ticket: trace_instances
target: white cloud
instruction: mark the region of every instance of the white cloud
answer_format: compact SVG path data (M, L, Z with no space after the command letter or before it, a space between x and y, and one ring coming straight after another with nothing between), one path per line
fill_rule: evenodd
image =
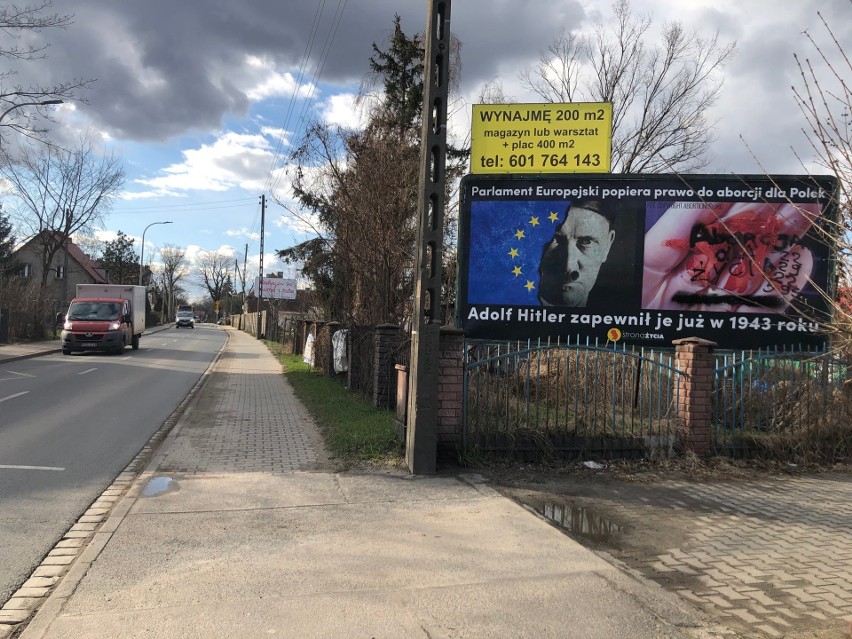
M366 122L365 111L363 105L356 104L356 95L353 93L340 93L331 96L319 105L319 114L323 122L332 125L337 125L345 128L356 129L363 128Z
M235 237L244 238L248 239L252 241L257 241L261 238L259 232L252 231L245 227L237 229L229 229L225 231L225 235L231 237Z
M272 162L272 154L269 141L263 135L224 132L211 144L205 144L198 148L183 150L184 161L161 169L161 175L153 178L138 178L135 183L148 187L158 196L191 191L208 191L221 192L236 187L256 191L263 191L265 179ZM139 193L126 193L124 199L139 199L147 195Z
M287 72L282 73L276 69L273 61L250 55L247 59L247 73L254 81L254 85L246 90L247 97L254 102L273 97L289 97L295 95L299 97L309 97L315 93L316 89L312 84L298 81L291 73Z

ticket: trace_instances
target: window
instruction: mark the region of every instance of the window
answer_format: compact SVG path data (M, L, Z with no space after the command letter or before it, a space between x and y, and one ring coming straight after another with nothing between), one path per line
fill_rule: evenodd
M28 264L22 264L19 274L22 277L28 278L32 276L32 265L27 263Z
M63 266L59 266L54 269L55 273L55 278L58 280L64 279L65 273L65 267Z

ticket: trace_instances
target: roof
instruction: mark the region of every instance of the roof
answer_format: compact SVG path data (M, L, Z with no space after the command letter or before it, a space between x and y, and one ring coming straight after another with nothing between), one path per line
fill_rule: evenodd
M65 247L70 257L76 261L93 279L95 283L109 283L108 278L105 278L98 269L100 265L69 239L66 244Z
M95 284L110 284L109 279L103 274L99 263L88 255L77 245L69 238L62 244L70 258L74 260L89 276ZM17 252L30 245L35 243L38 239L40 234L51 232L46 230L29 239L17 249ZM58 234L55 234L58 240Z

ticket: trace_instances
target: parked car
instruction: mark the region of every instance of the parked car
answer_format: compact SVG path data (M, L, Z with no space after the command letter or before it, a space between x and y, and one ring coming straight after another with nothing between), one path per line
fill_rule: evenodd
M195 322L193 314L191 311L187 311L179 310L176 315L175 328L185 327L194 328L195 326Z

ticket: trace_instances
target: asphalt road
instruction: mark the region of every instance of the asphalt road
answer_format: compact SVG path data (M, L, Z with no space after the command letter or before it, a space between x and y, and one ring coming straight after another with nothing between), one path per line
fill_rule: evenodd
M143 336L139 351L126 350L123 356L87 353L64 356L60 354L0 364L0 606L29 576L32 570L85 510L122 471L190 391L224 343L226 334L212 325L202 325L193 330L170 328L161 332Z

